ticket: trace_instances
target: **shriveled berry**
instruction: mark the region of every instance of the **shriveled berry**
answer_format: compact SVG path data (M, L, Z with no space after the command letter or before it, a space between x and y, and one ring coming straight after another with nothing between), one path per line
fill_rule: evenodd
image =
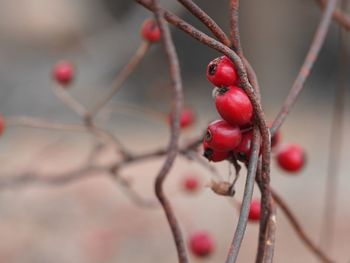
M193 175L186 175L184 178L182 183L183 185L184 190L186 190L188 192L194 192L198 190L199 186L199 181L198 177L197 177Z
M214 250L215 245L212 236L208 233L204 231L194 232L190 237L189 242L189 246L191 251L195 256L200 257L206 257L212 254Z
M238 78L236 70L234 65L231 60L227 57L226 56L222 56L215 59L210 62L207 67L206 74L207 78L214 86L221 87L229 86L238 84Z
M237 147L241 141L241 131L237 125L229 125L226 121L222 120L217 120L211 123L210 123L206 131L205 140L210 148L217 151L226 152L230 151Z
M282 138L280 130L276 130L278 131L274 134L275 135L271 137L271 147L273 148L277 147L281 140L281 136Z
M204 151L203 156L209 161L216 162L220 162L225 160L229 158L230 154L230 152L223 152L217 151L209 147L207 142L204 139L203 144Z
M75 74L73 65L69 62L65 61L62 61L55 65L53 69L53 78L56 82L65 87L67 87L73 81L74 77Z
M223 119L227 122L232 125L244 126L251 123L253 114L253 108L251 103L248 97L245 92L241 89L235 86L231 86L227 88L221 88L215 100L216 107L218 112Z
M277 161L280 167L284 170L288 172L296 172L300 171L303 167L305 162L305 153L303 149L303 148L296 144L290 144L284 146L280 149L279 150L276 157L277 157Z
M145 40L151 42L157 42L159 41L161 37L161 33L160 29L155 20L151 19L146 19L143 23L141 27L141 34L144 39Z
M256 221L260 220L261 208L261 204L259 200L252 200L250 206L248 217L249 220L252 221Z

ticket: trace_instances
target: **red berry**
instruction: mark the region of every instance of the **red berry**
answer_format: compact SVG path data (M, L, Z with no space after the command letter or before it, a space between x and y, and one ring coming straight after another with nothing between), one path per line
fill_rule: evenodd
M284 146L278 151L277 156L277 161L280 167L286 171L291 172L297 172L301 170L305 162L305 154L303 149L298 145L294 144L289 144L291 145L286 145Z
M252 200L252 203L251 201L248 217L248 219L252 221L256 221L260 220L261 209L261 205L259 200Z
M233 125L243 126L251 123L252 118L253 114L253 108L251 103L248 97L243 90L234 86L226 88L221 88L216 98L215 102L217 110L221 117L230 124Z
M180 118L180 127L183 129L187 128L193 125L195 121L195 115L194 111L190 108L185 108L181 111ZM170 123L172 120L172 115L170 114L168 119Z
M231 60L227 57L226 56L222 56L215 59L210 62L207 67L206 74L208 80L214 85L218 87L224 87L237 84L238 80L237 71L236 73L235 67Z
M151 19L146 19L143 23L141 27L141 34L144 39L145 40L151 42L157 42L160 40L161 36L161 34L160 29L155 20Z
M217 120L211 123L210 123L206 131L205 140L208 144L208 146L214 150L223 152L227 152L232 150L240 144L241 140L241 132L238 126L234 125L234 127L223 120Z
M214 249L214 241L210 234L204 231L198 231L200 232L193 233L190 237L189 244L191 252L196 256L201 257L206 257L210 255L213 251Z
M248 161L250 157L251 153L252 141L253 136L253 132L251 129L250 131L242 133L242 138L240 144L236 147L234 151L237 155L238 159L241 161Z
M188 175L184 178L183 183L183 187L186 191L190 192L194 192L194 191L198 190L199 185L199 181L197 177L192 175Z
M68 86L72 81L74 78L74 68L71 63L67 62L68 61L64 61L57 64L56 64L53 70L53 77L56 82L64 86Z
M1 136L4 132L5 128L5 117L4 119L3 115L0 114L0 134Z
M222 152L214 150L208 146L208 144L204 139L203 143L204 153L203 155L208 161L217 162L223 161L229 158L230 152Z

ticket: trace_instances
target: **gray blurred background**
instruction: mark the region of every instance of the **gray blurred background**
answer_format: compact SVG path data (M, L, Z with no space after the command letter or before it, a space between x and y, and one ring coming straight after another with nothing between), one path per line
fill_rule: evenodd
M151 14L132 1L100 0L0 0L0 111L6 116L26 115L56 120L80 121L51 94L51 67L62 58L71 60L76 66L78 74L72 94L85 105L91 106L98 96L109 89L113 78L140 44L139 26ZM133 206L108 178L101 176L65 187L51 188L31 187L0 192L0 262L123 262L177 262L169 230L161 210L150 211ZM321 223L321 212L324 195L332 106L339 70L339 28L333 23L320 57L302 94L282 130L284 142L302 143L308 154L308 165L299 177L291 177L273 167L272 184L284 196L314 240L318 240ZM240 23L244 52L256 70L262 90L263 105L269 119L274 118L291 86L305 55L320 17L320 11L313 1L298 0L290 1L271 0L267 1L241 1ZM91 137L79 134L61 133L12 128L5 133L0 143L0 163L5 173L34 169L50 172L75 167L81 163L92 144ZM211 175L198 165L178 159L167 185L186 236L194 229L208 229L217 241L216 253L206 262L223 262L238 215L226 201L205 189L196 196L185 196L179 190L178 180L187 172L198 174L205 183ZM173 35L180 61L187 104L196 110L199 125L183 135L183 141L202 132L206 124L217 117L211 95L211 85L206 81L205 70L207 63L218 54L173 28ZM169 82L166 62L161 45L155 45L109 106L126 103L152 109L165 114L170 108ZM108 128L131 149L137 152L166 144L168 136L166 125L139 114L126 114L116 112L108 122ZM341 262L349 262L350 227L348 159L349 140L345 135L340 162L340 182L337 208L335 245L330 253ZM291 263L316 261L297 238L280 212L275 262ZM126 173L132 178L135 188L145 196L153 199L152 178L161 164L160 160L131 167ZM228 1L197 0L199 4L228 32ZM250 224L242 249L239 262L251 262L254 260L258 226ZM161 0L162 4L195 26L205 31L204 27L175 1ZM219 164L222 175L228 174L227 164ZM344 135L349 133L348 105ZM241 197L242 189L238 188L237 201ZM242 176L240 184L245 183Z

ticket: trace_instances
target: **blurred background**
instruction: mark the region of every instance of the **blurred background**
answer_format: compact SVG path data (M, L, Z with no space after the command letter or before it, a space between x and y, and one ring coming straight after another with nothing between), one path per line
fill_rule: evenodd
M60 121L80 121L52 94L51 68L60 59L68 59L74 63L78 73L72 94L88 107L102 94L109 90L114 77L141 43L139 32L140 24L151 14L132 1L110 0L0 0L0 111L6 116L31 116ZM102 175L59 187L28 186L23 188L0 190L0 262L13 263L63 262L67 263L92 262L177 262L176 254L168 225L161 210L140 208L131 203L109 177ZM299 176L289 176L272 165L272 184L290 205L313 240L318 241L320 234L329 143L330 127L335 90L339 77L339 28L333 23L320 57L307 83L302 95L282 129L283 142L301 143L307 152L307 166ZM273 119L281 106L304 58L321 14L314 1L241 0L240 23L244 52L256 70L262 91L263 106L269 119ZM168 129L167 124L141 112L135 114L118 108L125 103L167 114L171 106L166 60L161 45L153 45L145 59L109 105L114 110L106 125L128 148L137 153L156 148L167 143ZM9 127L0 141L0 174L17 173L30 170L53 173L77 167L85 160L94 141L87 135ZM181 178L188 173L198 175L203 184L209 180L211 174L197 164L178 158L166 184L167 189L186 237L195 230L208 230L216 241L215 254L203 262L224 262L238 217L238 211L222 197L213 194L210 189L204 188L195 195L184 194L180 185ZM180 61L185 92L185 103L195 110L198 118L196 127L182 134L181 143L202 133L208 122L218 117L211 95L212 88L205 76L206 64L219 55L176 29L171 28ZM334 245L328 252L340 262L349 262L350 226L348 161L350 140L345 136L342 146L342 158L338 161L340 169ZM314 257L299 240L283 215L279 212L275 263L316 262ZM124 171L135 189L143 196L153 200L153 179L163 161L160 159L130 167ZM228 32L228 1L211 1L197 0L198 4L205 10ZM258 224L249 224L238 262L253 262L257 245ZM162 0L162 4L195 26L207 32L205 28L176 1ZM228 163L217 164L223 177L229 173ZM242 175L235 199L241 200L244 180ZM344 135L349 133L349 105L347 108Z

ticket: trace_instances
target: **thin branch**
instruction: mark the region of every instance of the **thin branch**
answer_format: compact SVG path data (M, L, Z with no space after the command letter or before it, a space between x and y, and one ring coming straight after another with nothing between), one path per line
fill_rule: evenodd
M130 60L124 67L116 77L113 82L112 85L112 89L100 99L92 109L90 112L90 116L92 117L98 113L100 109L106 105L113 97L131 74L133 72L134 72L137 67L143 59L147 53L150 47L151 43L146 41L143 41L138 48Z
M325 184L324 201L324 205L322 217L322 226L320 239L322 248L327 248L330 252L332 248L332 243L334 236L334 223L337 209L336 202L338 195L337 189L339 184L339 166L344 135L344 121L346 98L346 91L348 87L347 79L349 70L348 51L348 38L347 33L344 29L340 27L340 35L339 39L340 43L340 68L338 84L335 89L335 96L333 104L332 120L331 129L329 137L328 165L327 170L327 178ZM347 1L342 1L344 6Z
M250 205L253 193L255 177L257 169L257 165L259 157L260 145L260 138L259 131L257 127L254 128L252 144L253 146L248 168L248 170L244 192L243 197L242 205L240 211L239 219L237 224L234 236L227 256L226 263L232 263L236 262L237 258L244 235L248 220Z
M283 106L274 121L271 128L271 132L272 136L273 136L283 123L291 110L304 86L305 81L306 81L323 45L331 23L331 18L336 6L337 0L329 0L320 21L314 37L309 50L302 66L287 97L284 102Z
M272 190L273 199L274 199L276 203L285 215L287 219L293 228L300 239L311 252L322 262L326 263L330 263L335 262L329 258L324 251L316 245L306 233L297 219L294 214L283 199L282 198L276 191Z
M173 237L177 248L178 258L180 263L187 263L188 261L185 245L181 231L173 210L170 203L163 190L163 184L173 164L178 152L178 140L180 136L180 115L183 104L183 97L182 84L178 59L177 55L168 26L163 19L163 11L159 7L158 0L154 0L152 1L155 17L160 28L162 41L167 57L172 85L173 91L173 104L171 126L171 137L168 146L166 158L156 178L155 185L155 193L161 204L167 217L169 225L172 231Z
M333 19L346 30L349 31L350 29L350 16L339 9L335 9L333 13ZM316 0L316 1L322 9L325 9L329 0Z
M191 0L177 0L184 6L196 17L208 28L221 43L227 46L228 46L232 45L229 39L226 34L220 27L210 16Z
M230 25L231 39L233 48L236 52L241 58L243 57L243 53L240 39L239 26L239 0L231 0L230 3Z
M83 118L85 118L86 117L88 113L87 109L70 94L68 93L64 87L57 85L52 86L54 94L64 103L65 107L66 106L70 109L74 111L77 115Z

